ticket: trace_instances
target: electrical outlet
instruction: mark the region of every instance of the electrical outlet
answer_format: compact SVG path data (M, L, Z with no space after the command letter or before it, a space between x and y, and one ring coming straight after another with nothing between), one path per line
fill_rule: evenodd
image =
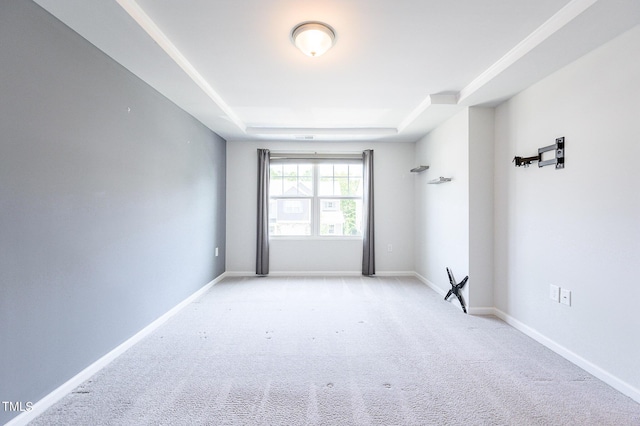
M561 303L567 305L567 306L571 306L571 291L566 289L561 289L560 300Z
M552 284L550 284L549 291L549 298L556 302L560 302L560 287Z

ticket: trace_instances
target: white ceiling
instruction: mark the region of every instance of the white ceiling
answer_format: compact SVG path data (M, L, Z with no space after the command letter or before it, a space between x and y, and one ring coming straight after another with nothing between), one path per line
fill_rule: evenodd
M495 105L640 22L640 0L209 0L35 0L38 4L228 141L268 139L283 140L360 140L415 141L463 107L471 105ZM337 31L336 45L323 56L315 58L305 56L294 47L289 36L295 24L310 20L326 22Z

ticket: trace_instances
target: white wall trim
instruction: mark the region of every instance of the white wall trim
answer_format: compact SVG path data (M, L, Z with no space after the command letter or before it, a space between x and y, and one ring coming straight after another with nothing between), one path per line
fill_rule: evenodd
M503 72L513 65L567 25L586 10L595 4L599 0L572 0L525 38L496 62L460 91L458 95L458 102L461 103L467 98L494 79Z
M444 297L446 294L446 292L426 278L422 276L416 272L414 272L414 276L433 290L437 293Z
M280 277L288 277L286 276L294 277L315 276L313 277L322 276L356 276L361 275L361 271L270 271L267 276ZM254 271L226 271L227 277L250 277L257 276Z
M362 275L361 271L271 271L268 276L281 277L290 276L294 277L305 276L311 276L315 277L320 276L357 276Z
M63 384L35 403L30 411L26 411L9 421L5 426L22 426L27 424L41 414L76 388L109 364L134 345L150 334L192 302L204 294L214 285L227 276L226 271L192 294L118 346L87 367Z
M115 0L138 24L167 54L200 88L226 115L232 123L236 125L239 129L246 133L246 125L220 95L188 60L166 35L140 6L135 0Z
M293 277L316 276L362 276L362 271L271 271L267 276L282 277L289 276ZM375 276L391 277L396 276L415 276L415 272L411 271L377 271ZM227 277L247 277L256 276L255 272L251 271L228 271L225 273Z
M226 277L245 277L256 276L256 275L255 271L225 271Z
M415 272L411 271L377 271L374 276L389 277L402 277L406 276L415 277Z
M625 395L640 403L640 390L634 387L589 361L554 341L527 325L496 308L493 308L493 314L511 326L525 334L566 359L609 385Z
M469 314L472 315L485 316L490 315L497 316L495 313L495 308L491 307L468 307L467 309Z

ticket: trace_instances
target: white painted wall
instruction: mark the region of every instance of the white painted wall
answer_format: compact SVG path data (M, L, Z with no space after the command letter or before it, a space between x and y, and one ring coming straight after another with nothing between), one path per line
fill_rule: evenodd
M495 182L495 305L504 313L556 343L580 359L611 377L619 389L628 386L627 393L640 400L640 317L636 313L640 295L640 286L637 282L640 260L640 123L640 59L640 25L526 90L496 109ZM511 162L515 155L526 156L535 155L539 147L551 144L560 136L566 137L566 168L562 170L546 167L515 168ZM572 290L572 307L554 302L548 297L550 283Z
M239 142L227 144L227 236L226 271L231 272L255 273L256 207L257 200L256 189L257 148L264 148L283 151L302 150L325 152L354 152L370 149L374 149L374 162L376 245L376 273L413 272L413 193L414 175L408 171L416 165L413 157L415 145L407 143L353 142L349 143ZM270 273L320 272L324 273L339 272L360 273L362 257L362 240L331 239L295 240L273 239L270 244ZM393 252L387 252L388 244L392 245Z
M415 148L416 163L431 166L428 170L417 175L415 183L415 272L435 286L443 293L448 291L450 287L445 267L451 268L458 282L469 273L469 151L468 147L469 123L469 110L467 107L416 143ZM441 176L452 178L452 181L440 184L429 184L428 182ZM468 285L463 290L464 298L468 301ZM458 301L453 298L452 303L458 304Z
M493 195L494 173L493 169L494 119L494 108L471 107L463 110L416 143L416 156L421 163L430 165L430 169L419 176L415 188L416 210L415 271L429 284L443 293L451 289L445 268L450 267L458 283L467 275L470 277L468 283L463 289L463 296L470 313L486 313L491 311L493 306ZM453 178L451 182L439 184L428 184L440 176ZM459 306L457 299L452 297L451 302Z
M485 309L494 307L493 296L493 285L494 281L493 270L494 261L493 257L494 209L494 109L474 107L469 109L469 274L470 278L468 291L469 297L468 302L471 312L482 313L481 309Z

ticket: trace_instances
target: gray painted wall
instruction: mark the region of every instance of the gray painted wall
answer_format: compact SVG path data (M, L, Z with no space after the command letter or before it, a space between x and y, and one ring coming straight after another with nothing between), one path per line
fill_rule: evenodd
M225 270L225 210L226 142L30 1L4 0L0 3L0 401L37 401L220 274ZM0 424L19 413L5 413L0 405ZM220 247L220 256L214 257L215 247Z

